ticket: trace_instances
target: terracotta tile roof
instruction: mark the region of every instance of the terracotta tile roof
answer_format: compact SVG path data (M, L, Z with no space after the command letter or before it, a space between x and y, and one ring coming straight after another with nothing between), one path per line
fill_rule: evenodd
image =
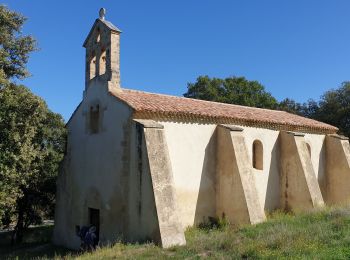
M291 131L319 133L336 133L338 128L321 122L282 111L257 108L207 101L174 96L150 93L132 90L124 89L120 92L116 93L111 93L116 97L130 106L134 111L134 118L166 120L187 121L194 122L235 124L239 125Z

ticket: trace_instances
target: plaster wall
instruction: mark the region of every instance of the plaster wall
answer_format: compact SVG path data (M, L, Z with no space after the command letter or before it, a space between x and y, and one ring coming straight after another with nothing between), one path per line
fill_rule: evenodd
M327 173L327 180L326 184L327 190L327 195L325 199L326 203L333 205L344 205L350 203L350 147L349 140L346 138L334 135L330 135L326 137L326 143Z
M281 191L280 186L280 156L281 154L279 142L279 131L260 128L242 127L244 130L243 132L248 149L248 153L252 159L252 154L253 142L256 140L260 140L263 145L263 170L258 170L253 168L256 183L260 201L266 211L271 211L280 207L280 195ZM326 192L325 183L325 143L324 145L325 135L309 134L304 134L305 142L309 144L311 149L311 159L312 165L320 186L322 194Z
M126 213L128 188L127 181L129 150L128 138L131 110L121 102L116 102L116 98L108 94L106 85L99 83L93 84L86 90L84 99L68 123L68 146L67 153L58 182L58 197L55 216L56 222L54 234L54 242L73 248L79 248L80 241L75 232L75 225L89 225L88 208L100 209L100 241L103 243L121 238L127 231ZM95 134L89 133L88 120L90 105L100 104L100 131Z
M251 163L252 163L253 143L256 139L262 142L263 148L263 169L259 170L254 168L253 169L256 185L257 190L260 203L264 210L269 211L279 208L280 200L279 201L280 191L279 163L280 157L280 151L279 147L278 142L279 131L272 130L259 128L243 127L243 134L247 147Z
M309 144L311 152L311 162L318 181L321 191L323 197L325 198L326 194L326 146L325 139L326 135L306 134L305 134L304 138L306 143Z
M187 123L164 121L158 121L164 126L164 130L167 141L173 172L180 217L184 227L200 223L208 220L208 217L216 217L215 211L216 207L215 197L216 193L215 183L216 147L217 144L216 125L212 124ZM238 126L243 128L242 136L244 136L250 160L252 161L252 149L254 140L260 140L263 145L263 170L253 169L260 204L266 211L270 211L280 208L280 202L281 185L280 180L280 158L279 131L267 129L250 127ZM310 144L312 165L322 190L325 173L325 160L324 135L310 134L305 134L305 141Z
M216 125L168 122L160 122L164 127L164 131L168 146L173 173L180 218L183 227L189 226L203 222L207 222L209 217L216 217L215 171L216 153L216 134L215 136Z

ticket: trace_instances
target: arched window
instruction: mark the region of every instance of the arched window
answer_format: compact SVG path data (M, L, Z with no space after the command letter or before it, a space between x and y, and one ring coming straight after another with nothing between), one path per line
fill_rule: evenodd
M253 157L252 155L253 162L253 166L254 168L259 170L263 170L263 146L261 141L257 140L256 139L253 143Z
M100 115L99 106L98 103L95 107L93 106L90 107L90 132L91 134L95 134L99 132L99 125Z
M95 57L94 53L90 59L90 79L93 79L96 75L96 55Z
M103 49L100 56L99 67L99 75L101 75L105 74L106 70L106 51L104 50Z

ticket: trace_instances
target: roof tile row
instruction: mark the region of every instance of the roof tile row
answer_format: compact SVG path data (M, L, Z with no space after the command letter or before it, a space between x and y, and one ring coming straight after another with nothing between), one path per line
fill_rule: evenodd
M201 100L166 95L150 93L126 89L122 89L122 91L112 94L130 106L134 111L135 117L140 118L180 118L198 122L207 121L222 123L228 123L269 128L293 131L297 131L318 133L336 133L338 129L331 125L283 111L263 109Z

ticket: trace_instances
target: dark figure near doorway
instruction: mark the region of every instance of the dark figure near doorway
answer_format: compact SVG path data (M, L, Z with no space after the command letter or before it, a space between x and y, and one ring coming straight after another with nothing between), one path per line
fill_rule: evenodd
M86 226L82 226L80 229L80 226L76 226L76 233L80 238L81 242L80 249L84 251L87 250L94 250L98 244L98 239L96 234L96 230L97 231L95 226L91 225L90 227Z

